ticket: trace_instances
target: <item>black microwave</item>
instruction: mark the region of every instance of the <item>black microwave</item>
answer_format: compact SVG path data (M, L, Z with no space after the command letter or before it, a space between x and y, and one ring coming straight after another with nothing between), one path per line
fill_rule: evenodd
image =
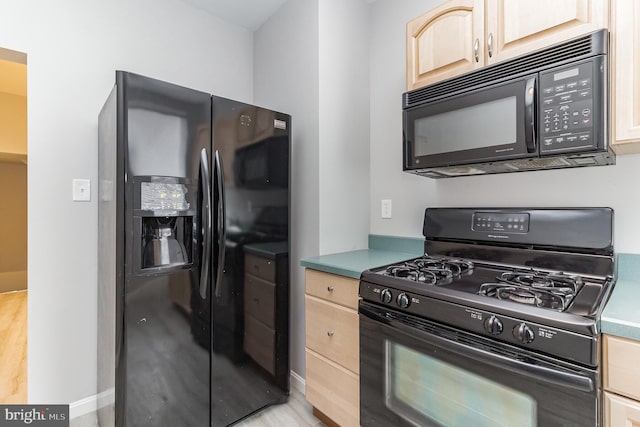
M403 171L433 178L615 164L615 156L609 145L608 92L608 31L600 30L590 34L403 94Z

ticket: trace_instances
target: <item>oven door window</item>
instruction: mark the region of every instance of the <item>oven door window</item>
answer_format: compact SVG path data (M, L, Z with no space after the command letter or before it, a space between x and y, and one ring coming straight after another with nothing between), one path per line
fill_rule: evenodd
M447 426L469 426L480 427L509 426L531 427L536 426L536 402L531 396L445 362L415 351L405 346L386 340L386 406L406 420L418 426L428 425Z

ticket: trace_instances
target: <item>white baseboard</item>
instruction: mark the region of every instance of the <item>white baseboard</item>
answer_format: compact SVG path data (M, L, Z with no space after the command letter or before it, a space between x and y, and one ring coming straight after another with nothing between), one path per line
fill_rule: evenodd
M292 388L298 391L303 395L306 395L306 384L305 379L298 374L292 370L290 372L290 379L291 379L290 383Z
M77 401L69 404L69 418L72 419L80 417L90 413L95 413L97 408L98 395L92 395Z

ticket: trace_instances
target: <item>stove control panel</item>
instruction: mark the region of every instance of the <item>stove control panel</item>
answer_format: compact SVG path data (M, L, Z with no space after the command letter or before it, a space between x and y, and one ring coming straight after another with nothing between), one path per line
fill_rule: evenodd
M472 230L482 232L520 233L527 233L529 229L530 218L528 213L510 213L488 212L477 212L473 214L472 226Z
M389 286L379 285L365 281L360 281L359 293L363 300L386 307L391 311L400 312L468 331L503 342L527 348L577 362L589 366L598 366L597 338L593 336L583 335L533 321L529 319L502 313L498 307L494 307L490 310L475 308L450 301L443 300L441 295L429 296L428 290L422 289L420 294L406 290L400 290Z

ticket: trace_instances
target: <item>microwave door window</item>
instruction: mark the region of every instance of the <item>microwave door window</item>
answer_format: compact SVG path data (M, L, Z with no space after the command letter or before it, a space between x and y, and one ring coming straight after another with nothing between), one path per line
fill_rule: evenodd
M510 96L504 98L420 118L414 121L415 148L414 155L419 157L477 149L483 149L517 143L517 96Z

